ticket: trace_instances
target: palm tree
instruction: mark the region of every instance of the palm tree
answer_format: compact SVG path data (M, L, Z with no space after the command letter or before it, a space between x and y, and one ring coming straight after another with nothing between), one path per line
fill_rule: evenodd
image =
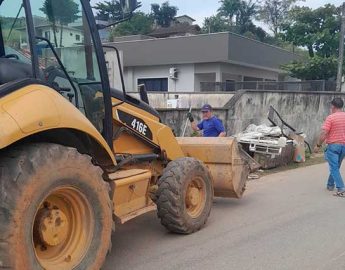
M44 7L40 8L40 12L41 11L46 14L46 15L48 19L52 24L54 39L55 46L57 47L58 45L56 33L57 33L56 19L54 15L53 6L53 1L51 0L45 0L43 4L43 6Z
M247 32L249 27L253 24L252 22L253 18L257 15L258 11L258 7L256 3L251 0L246 1L244 0L220 0L221 6L218 10L219 14L224 17L227 18L230 26L234 26L234 20L236 27L240 30L240 34L241 33Z
M249 2L243 1L242 0L240 7L238 11L238 14L236 24L239 28L240 29L240 33L242 34L250 30L249 28L253 25L253 21L252 23L253 18L257 15L258 11L258 6L251 0L247 1Z
M72 0L58 0L60 1L52 0L45 0L43 6L40 10L45 13L48 19L52 24L54 34L54 38L55 46L58 47L57 36L56 38L57 28L57 23L61 24L60 25L60 47L64 46L63 45L63 32L64 26L69 23L73 22L79 18L78 14L79 12L79 5Z
M220 3L221 3L221 7L218 10L219 14L227 18L230 26L233 26L234 21L234 17L237 17L241 4L241 1L239 0L221 0Z
M79 5L72 0L59 0L59 4L58 4L60 7L58 13L57 13L60 24L60 47L64 46L63 45L63 32L64 26L75 21L80 17L78 16L79 10Z

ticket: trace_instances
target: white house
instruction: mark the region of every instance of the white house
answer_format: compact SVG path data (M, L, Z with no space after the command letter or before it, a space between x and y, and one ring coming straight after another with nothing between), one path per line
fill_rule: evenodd
M180 23L186 23L190 25L192 25L195 21L196 20L187 15L181 15L183 16L179 16L175 17L175 22Z
M83 32L84 31L75 27L65 26L62 27L63 30L62 33L63 46L65 47L69 47L77 45L75 44L80 44L82 43L84 38ZM51 41L53 44L54 42L54 35L53 28L51 24L45 24L47 25L36 26L35 28L37 32L37 35L40 36L44 37ZM56 35L58 43L59 44L61 35L60 30L61 32L61 27L59 24L56 29Z
M83 43L84 36L83 29L77 26L65 25L62 26L58 24L55 31L58 47L60 46L61 30L62 28L62 41L63 47L71 47ZM39 24L35 26L36 31L36 35L43 37L47 39L55 45L53 25L48 21L44 21L41 19ZM26 32L26 27L16 29L20 32L20 40L21 46L26 46L26 41L25 39L27 35Z

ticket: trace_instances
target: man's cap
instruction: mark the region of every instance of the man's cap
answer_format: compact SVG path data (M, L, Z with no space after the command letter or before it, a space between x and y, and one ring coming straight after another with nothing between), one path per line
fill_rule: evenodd
M202 106L201 111L204 112L212 111L212 106L208 104L206 104Z
M331 104L335 107L339 109L342 109L344 105L344 103L342 99L340 98L334 98L331 102Z

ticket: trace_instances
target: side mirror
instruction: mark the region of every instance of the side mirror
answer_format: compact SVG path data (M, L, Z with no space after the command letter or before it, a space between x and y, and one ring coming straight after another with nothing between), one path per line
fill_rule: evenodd
M148 104L149 104L148 94L147 93L146 89L145 84L142 84L138 85L139 95L140 93L140 99L144 102Z

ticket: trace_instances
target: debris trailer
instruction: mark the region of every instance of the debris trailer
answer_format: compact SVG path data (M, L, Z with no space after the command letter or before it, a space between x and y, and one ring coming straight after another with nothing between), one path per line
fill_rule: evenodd
M170 128L161 123L159 115L147 102L144 90L141 101L127 95L124 86L122 91L110 88L103 48L89 0L71 0L68 7L64 7L62 1L28 0L0 0L1 31L0 36L0 122L2 126L0 133L0 269L66 269L100 269L111 246L111 235L116 221L123 223L149 211L156 210L162 224L170 231L183 234L192 233L202 228L209 216L214 196L241 198L251 163L242 155L235 139L175 138ZM68 10L73 13L66 24L58 23L61 12ZM137 6L136 1L124 1L129 15ZM117 50L111 46L106 49Z

